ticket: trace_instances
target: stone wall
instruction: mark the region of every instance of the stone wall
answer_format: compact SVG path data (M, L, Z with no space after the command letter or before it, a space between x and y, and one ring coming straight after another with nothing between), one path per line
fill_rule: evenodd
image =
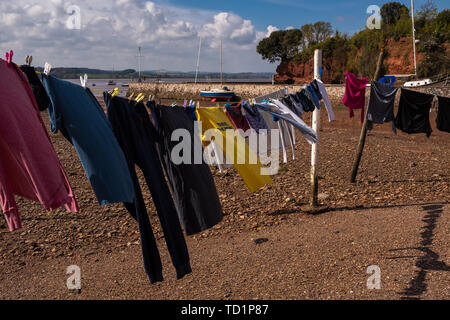
M147 97L151 94L156 96L159 99L166 99L181 100L185 99L200 100L200 90L209 90L213 88L219 88L221 84L216 84L170 83L130 83L129 94L134 93L134 94L143 93ZM287 87L290 92L298 92L304 85L282 85L260 84L226 84L230 89L234 91L237 96L245 99L254 98L272 93ZM442 83L437 85L427 86L419 88L412 88L410 89L432 94L433 93L443 96L450 96L450 84ZM344 85L325 85L330 98L339 99L343 98L345 91ZM370 93L369 87L365 92L368 97Z
M209 90L215 88L220 88L220 84L213 84L173 83L130 83L129 89L129 93L144 93L146 96L153 95L160 99L167 99L180 100L187 99L200 100L200 90ZM289 85L253 84L227 84L228 88L234 91L236 95L245 99L254 98L272 93L287 87L289 88L289 92L296 92L302 89L302 85ZM343 96L344 92L344 86L327 86L328 95L332 96Z

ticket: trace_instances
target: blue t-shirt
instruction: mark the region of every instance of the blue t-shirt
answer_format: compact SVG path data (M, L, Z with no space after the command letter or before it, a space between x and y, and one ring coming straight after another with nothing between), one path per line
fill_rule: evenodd
M79 85L50 76L42 74L43 85L51 101L49 112L51 124L51 129L53 133L61 132L67 140L73 144L76 150L96 196L101 205L123 202L133 202L134 196L134 188L125 157L115 137L103 110L91 92Z

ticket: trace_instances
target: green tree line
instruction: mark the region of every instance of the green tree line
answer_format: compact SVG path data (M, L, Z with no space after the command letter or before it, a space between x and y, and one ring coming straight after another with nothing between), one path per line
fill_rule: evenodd
M334 32L330 23L321 21L311 24L307 24L298 29L275 31L267 38L261 40L257 47L257 51L263 58L271 63L291 61L295 63L305 63L311 59L315 49L322 49L324 58L333 58L337 66L332 74L332 82L340 82L344 77L345 70L361 75L369 76L374 74L378 55L381 49L389 39L399 40L401 37L412 37L412 22L409 8L398 2L391 2L382 6L380 13L382 20L381 29L365 29L355 34L351 37L338 31ZM427 77L450 72L450 58L446 53L444 43L450 41L450 10L447 9L439 12L432 1L428 0L415 14L416 39L420 39L416 49L424 54L424 58L418 66L418 77Z

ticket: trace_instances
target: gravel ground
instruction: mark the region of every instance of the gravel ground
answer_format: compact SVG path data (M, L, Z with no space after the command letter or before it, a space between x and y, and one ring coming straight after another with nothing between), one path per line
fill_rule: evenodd
M450 220L449 216L450 136L435 129L430 139L424 135L393 134L389 124L378 126L368 136L357 184L348 183L352 163L359 137L360 124L357 118L350 120L345 109L339 106L336 111L338 121L329 125L322 111L323 127L320 133L320 163L319 167L321 200L331 210L316 216L306 215L300 211L309 198L309 178L310 146L297 134L296 160L284 165L279 175L274 178L274 183L251 195L233 168L223 173L212 170L226 217L222 223L209 231L187 238L194 273L177 282L165 245L162 232L147 187L143 189L163 260L166 282L150 286L142 264L137 226L120 204L104 207L98 205L75 151L60 135L52 136L54 146L71 182L81 209L81 213L73 214L60 210L46 213L38 203L17 199L23 221L23 229L13 233L8 231L1 216L0 224L0 299L450 299ZM76 264L81 267L83 288L80 294L69 293L65 286L67 266ZM368 290L366 284L368 278L367 269L371 264L381 267L382 290ZM44 121L48 124L48 116L43 112ZM305 121L310 124L310 114Z

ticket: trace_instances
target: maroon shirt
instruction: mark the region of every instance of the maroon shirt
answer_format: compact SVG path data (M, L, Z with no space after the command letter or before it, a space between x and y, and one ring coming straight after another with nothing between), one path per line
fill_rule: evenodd
M241 104L240 102L239 104L230 106L225 108L225 113L230 121L233 125L235 129L241 129L245 132L246 132L251 129L249 124L247 120L243 114L242 115Z

